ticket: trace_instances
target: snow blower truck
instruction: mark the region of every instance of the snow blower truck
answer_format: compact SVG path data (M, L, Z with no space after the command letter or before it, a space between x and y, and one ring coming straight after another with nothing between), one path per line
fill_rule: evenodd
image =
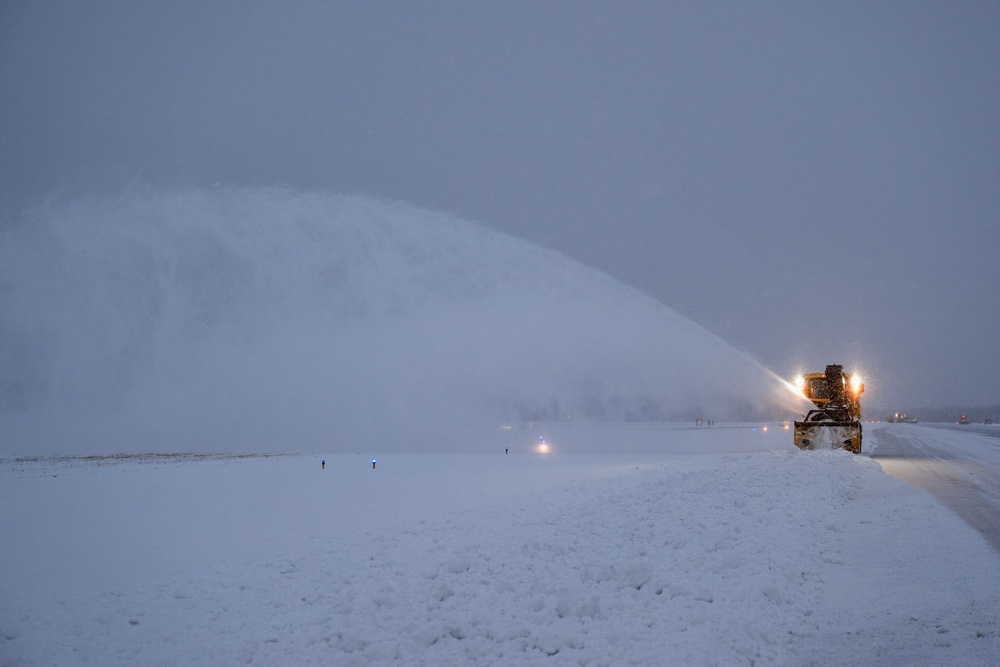
M825 372L805 374L797 381L805 397L816 406L806 414L803 420L794 422L794 444L803 450L844 448L854 453L861 453L862 433L860 397L865 390L859 376L844 372L842 365L827 365Z

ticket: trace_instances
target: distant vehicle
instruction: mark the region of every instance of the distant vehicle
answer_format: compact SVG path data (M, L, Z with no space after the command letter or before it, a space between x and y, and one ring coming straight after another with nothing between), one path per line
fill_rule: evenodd
M958 421L957 424L970 424L970 422L967 417L968 416L963 414Z
M989 425L993 424L993 420L988 418L986 419L984 419L984 425Z

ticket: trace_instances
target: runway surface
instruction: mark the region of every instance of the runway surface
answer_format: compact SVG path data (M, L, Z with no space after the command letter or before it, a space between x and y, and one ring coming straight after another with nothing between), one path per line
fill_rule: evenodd
M871 435L866 437L873 442L871 457L879 462L887 473L928 491L980 532L996 550L1000 552L1000 428L993 426L930 424L881 424L870 427Z

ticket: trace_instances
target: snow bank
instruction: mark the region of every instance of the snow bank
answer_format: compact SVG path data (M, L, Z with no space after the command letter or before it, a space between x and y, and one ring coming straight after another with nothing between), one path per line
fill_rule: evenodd
M676 431L662 453L600 454L381 454L373 471L370 452L328 455L324 471L318 457L90 461L3 461L0 496L5 537L0 547L0 665L100 664L545 665L809 665L995 665L1000 645L1000 559L981 537L926 494L885 475L874 460L840 451L802 453L788 446L786 432L771 432L768 452L752 441L745 452L700 434L706 453L669 453L691 448L690 431ZM763 434L744 429L747 442Z

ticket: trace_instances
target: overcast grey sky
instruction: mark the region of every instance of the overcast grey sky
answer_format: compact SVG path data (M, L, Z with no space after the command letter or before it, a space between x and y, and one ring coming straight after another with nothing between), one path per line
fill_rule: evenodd
M0 2L0 207L8 222L39 200L140 186L284 185L399 199L455 214L560 251L644 291L785 375L839 361L866 374L872 409L917 409L923 405L970 405L1000 402L1000 262L1000 4L993 2L221 2L4 2Z

